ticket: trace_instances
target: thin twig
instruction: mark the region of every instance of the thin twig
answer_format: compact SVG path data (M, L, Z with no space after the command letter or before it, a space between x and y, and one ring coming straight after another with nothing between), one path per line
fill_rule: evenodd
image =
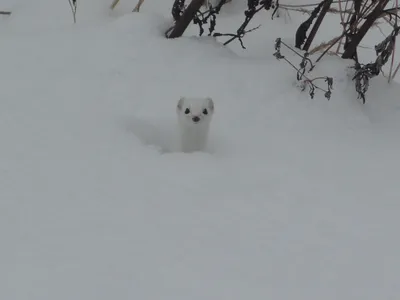
M343 34L337 38L335 42L334 42L327 48L325 50L318 58L316 61L316 63L319 62L326 53L341 39L345 36L345 33L341 33Z
M300 8L290 7L285 6L287 5L282 5L278 8L288 11L294 11L304 13L310 15L311 15L312 11L311 10L299 7ZM329 8L327 11L327 12L335 14L339 14L340 12L341 11L335 8ZM350 14L353 12L350 10L346 10L342 12L345 14Z
M112 4L110 5L110 9L113 10L119 2L119 0L113 0Z
M394 79L396 75L400 68L400 63L399 63L396 68L392 76L392 81Z
M342 24L344 24L344 17L342 5L342 0L339 0L339 6L340 16ZM346 6L347 4L349 2L346 2Z
M342 24L343 28L343 31L346 31L346 28L350 21L351 15L352 14L348 14L346 22ZM341 47L343 42L343 38L346 36L344 35L340 38L338 46L336 50L336 53L339 53ZM346 10L348 6L349 0L347 0L346 3L345 10ZM352 11L354 6L354 2L353 1L350 10Z
M396 43L396 36L394 36L394 42L392 55L391 62L388 79L388 83L390 83L393 77L392 70L393 72L394 61L395 57ZM396 0L396 8L395 15L396 13L395 23L395 27L399 26L398 25L398 17L397 19L398 13L398 0Z
M68 0L70 5L72 14L73 15L74 25L76 22L76 15L77 7L77 3L76 1L78 0Z
M136 6L135 7L132 12L139 12L140 8L144 1L145 0L139 0Z
M261 5L258 9L255 5L254 7L249 6L247 12L246 10L247 13L245 20L238 30L236 34L223 34L217 33L219 34L214 34L214 36L224 36L224 35L228 36L232 36L233 37L222 44L225 46L232 42L233 40L238 39L243 49L246 49L243 43L243 38L245 34L253 31L259 28L262 25L260 25L249 30L245 30L245 29L248 25L254 16L256 14L263 9L264 9L264 5Z
M292 4L282 4L279 6L292 7L310 7L317 6L321 3L316 3L312 4L302 4L298 5ZM337 4L341 1L337 0L339 1L333 1L332 4ZM354 1L352 0L347 0L352 2Z
M282 42L281 38L277 38L275 42L275 48L276 52L273 54L278 60L282 59L288 63L292 67L298 72L296 77L298 81L302 81L301 89L303 92L308 84L309 88L309 94L313 99L315 92L315 88L324 92L324 96L329 100L331 97L331 91L333 83L333 79L329 77L319 77L312 79L308 78L305 74L307 65L310 64L311 66L308 71L309 73L314 67L312 61L308 58L309 54L306 52L303 56L296 51L283 42ZM295 66L294 64L289 61L286 57L281 54L281 45L283 45L290 50L301 57L303 58L300 64L300 68ZM325 79L328 85L328 90L323 89L319 87L312 82L320 79Z
M345 19L343 12L342 4L342 0L339 0L339 8L340 12L341 22L342 25L344 30L345 30L345 26L344 17ZM342 42L342 39L340 39L339 42L336 52L336 53L339 52L340 47ZM345 10L347 9L347 4L348 6L349 1L346 1ZM350 16L349 14L348 17Z
M330 46L329 49L333 47L332 46L336 44L341 37L342 36L340 36L332 39L327 42L323 42L319 45L310 50L309 53L311 55L329 46Z

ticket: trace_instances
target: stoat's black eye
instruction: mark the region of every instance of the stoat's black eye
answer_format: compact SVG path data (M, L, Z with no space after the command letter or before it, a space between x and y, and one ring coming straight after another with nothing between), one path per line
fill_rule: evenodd
M207 115L208 113L207 109L204 109L203 112L204 115Z
M185 113L185 114L189 114L190 112L189 108L186 108Z

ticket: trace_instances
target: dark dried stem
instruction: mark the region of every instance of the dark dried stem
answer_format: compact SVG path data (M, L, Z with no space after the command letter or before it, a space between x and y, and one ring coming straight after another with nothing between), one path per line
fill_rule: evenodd
M349 43L346 48L342 56L342 58L347 59L354 58L356 53L357 47L370 28L374 23L379 16L380 14L387 4L389 0L378 0L379 2L375 7L371 13L367 16L365 21L361 27L355 35L354 35Z
M76 22L76 16L77 8L77 4L76 0L68 0L70 5L72 14L73 15L74 25Z
M204 0L192 0L192 1L185 10L182 15L176 22L174 27L169 35L166 36L169 38L177 38L182 36L184 32L191 22L195 16L197 11L200 9L204 2Z
M331 5L333 0L325 0L325 2L323 6L322 7L321 11L318 16L316 21L303 47L303 50L308 51L311 44L327 12Z

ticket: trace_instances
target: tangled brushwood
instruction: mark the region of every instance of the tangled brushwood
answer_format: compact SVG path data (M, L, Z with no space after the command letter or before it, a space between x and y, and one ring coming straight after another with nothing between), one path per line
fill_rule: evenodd
M204 33L204 25L209 24L209 36L214 32L216 24L216 17L219 13L222 7L228 0L221 0L214 8L211 4L207 11L203 12L199 9L195 10L193 16L193 23L199 26L199 34L201 37ZM186 8L185 4L185 0L175 0L172 9L171 13L176 23L181 19Z
M271 8L275 8L273 15L274 15L278 8L279 4L279 0L275 1L269 0L248 0L248 9L244 13L245 19L241 26L237 29L236 33L224 33L226 34L218 33L214 33L214 37L227 36L232 37L223 44L226 45L237 39L240 43L243 49L245 48L243 41L243 37L248 33L258 29L260 25L251 29L245 30L254 16L260 11L264 9L269 11Z
M308 86L309 90L309 96L313 99L315 95L315 90L319 90L323 92L326 99L330 100L332 92L333 86L333 78L325 76L326 77L319 77L311 79L304 74L311 72L315 66L312 62L307 52L302 55L298 52L293 49L281 40L281 38L277 38L275 42L275 53L273 54L278 60L282 60L286 61L289 65L297 71L296 79L301 82L301 90L304 91ZM281 47L282 45L293 52L301 58L301 62L299 63L299 67L297 67L284 56L281 52ZM324 89L316 85L314 82L323 80L326 84L328 88Z
M338 3L341 20L342 32L338 37L334 38L328 43L319 46L317 50L323 50L322 55L317 59L317 63L336 43L338 46L335 54L338 54L342 46L343 51L340 56L345 59L350 59L354 60L354 64L355 74L353 78L355 84L355 88L359 98L366 102L366 95L369 85L369 79L380 74L384 65L388 62L390 57L392 57L392 63L389 76L389 81L396 72L392 74L392 70L394 59L395 40L399 32L398 23L398 0L396 0L396 7L389 9L385 9L390 0L341 0L337 1L329 0L324 0L317 4L307 20L300 25L296 33L296 47L300 48L304 43L303 50L308 51L310 45L325 15L330 9L331 3ZM359 61L358 54L358 48L360 43L370 29L374 27L379 19L383 19L394 28L392 33L383 41L375 47L377 57L374 63L363 64ZM315 19L317 19L308 38L307 32Z
M394 0L396 6L389 9L385 8L391 0L322 0L312 4L286 4L280 4L278 0L247 0L247 7L244 13L244 20L235 33L224 33L216 32L217 16L228 0L222 0L214 7L210 6L205 12L200 11L205 0L192 0L186 8L184 0L175 0L171 11L176 24L165 33L168 38L180 37L191 22L199 26L200 35L204 34L206 25L208 24L208 35L216 37L229 37L223 44L227 45L236 39L245 50L243 38L246 34L259 28L259 26L248 29L248 26L256 14L261 11L273 9L271 18L278 14L278 9L289 11L298 11L308 14L307 19L299 25L295 34L295 47L306 52L303 56L289 46L288 48L303 57L298 69L280 53L281 45L288 46L278 39L277 39L275 56L286 61L297 70L298 80L303 82L303 89L309 88L310 97L314 97L316 89L324 91L326 98L330 99L333 80L329 77L321 77L311 80L305 76L306 68L302 65L309 65L314 66L308 56L317 52L322 52L315 63L319 62L327 53L339 55L344 59L354 59L355 74L353 78L358 96L365 103L370 79L380 74L384 65L391 59L389 81L395 76L400 67L400 62L393 72L395 41L399 31L398 23L399 15L398 0ZM358 58L358 50L360 43L366 35L377 23L381 18L393 27L393 31L385 40L375 47L377 57L374 63L362 64ZM339 24L343 29L338 36L330 38L328 42L310 48L327 13L334 13L340 16ZM318 80L325 80L328 87L324 90L313 83ZM337 44L337 50L330 50ZM334 3L337 7L331 7Z
M260 26L255 27L251 29L246 29L255 14L264 9L267 10L274 8L273 16L276 12L279 6L279 0L248 0L247 3L248 8L244 13L245 19L241 26L236 31L236 33L224 33L214 32L216 27L216 19L221 9L228 1L226 0L222 0L214 7L210 4L209 9L204 12L200 10L201 5L198 5L198 9L195 10L192 17L193 23L199 26L199 35L201 36L205 33L204 26L209 24L208 33L209 36L220 37L224 36L231 37L223 44L226 45L237 39L245 50L243 38L246 34L259 28ZM188 7L185 6L185 0L175 0L173 4L171 13L175 21L179 23ZM192 3L193 3L197 0L193 0ZM172 29L168 30L172 32Z
M226 0L221 0L218 4L218 5L214 7L211 4L209 9L205 12L197 11L196 14L193 19L193 23L198 25L199 27L199 35L202 36L204 32L203 24L204 25L209 23L209 36L214 32L216 25L216 18L218 14L219 14L222 7L226 2Z

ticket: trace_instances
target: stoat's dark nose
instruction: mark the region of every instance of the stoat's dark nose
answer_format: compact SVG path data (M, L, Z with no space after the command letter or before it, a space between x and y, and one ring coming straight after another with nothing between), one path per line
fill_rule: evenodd
M200 121L200 118L197 116L195 116L191 119L196 123Z

